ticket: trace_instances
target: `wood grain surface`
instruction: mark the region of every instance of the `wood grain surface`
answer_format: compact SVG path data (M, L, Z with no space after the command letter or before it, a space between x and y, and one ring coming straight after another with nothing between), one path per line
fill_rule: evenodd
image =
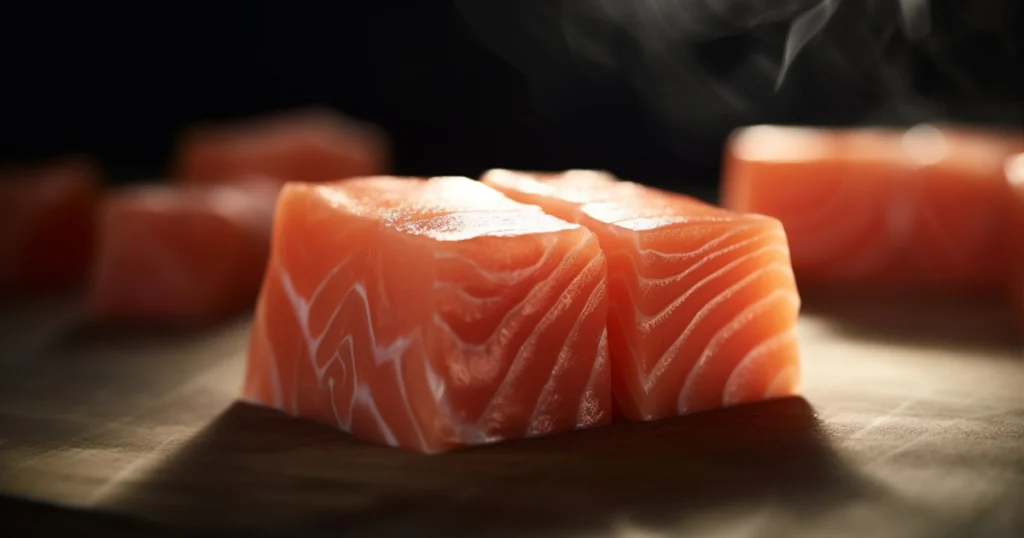
M560 536L601 537L724 536L1024 537L1024 356L1005 311L986 301L809 297L800 329L806 367L804 396L698 414L653 424L621 423L601 429L432 456L367 445L340 432L233 401L241 380L247 318L198 334L149 334L78 327L73 302L7 306L0 318L0 481L6 529L127 536L231 535L246 536Z

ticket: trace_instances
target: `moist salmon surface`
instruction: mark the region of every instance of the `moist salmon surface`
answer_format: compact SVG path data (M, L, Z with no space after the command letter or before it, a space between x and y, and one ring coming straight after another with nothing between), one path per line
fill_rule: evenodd
M739 130L727 144L723 171L722 204L728 208L765 214L778 218L785 227L791 245L793 266L802 287L837 287L911 290L990 291L1003 285L1006 264L1003 249L1006 228L1004 162L1015 151L1024 151L1024 136L951 127L922 125L908 130L856 129L813 129L790 127L756 126Z
M698 411L793 394L800 385L799 349L795 329L800 302L790 263L785 233L779 221L768 217L731 212L688 197L623 181L603 172L577 170L558 174L541 174L492 169L481 180L519 202L537 204L551 214L572 222L580 222L596 233L608 262L609 313L608 326L613 369L612 380L617 411L628 419L653 420Z
M94 246L94 221L103 181L102 171L96 162L87 157L72 156L36 166L7 170L0 174L0 295L19 295L63 291L85 283Z
M282 112L245 120L227 121L195 126L180 139L176 151L176 176L186 183L218 182L238 176L259 174L276 178L283 183L289 181L321 182L352 177L386 173L390 165L390 147L386 136L379 128L326 109L311 108L301 110Z
M242 394L247 400L339 428L366 440L426 453L602 425L611 419L610 365L608 360L606 262L595 236L585 228L547 215L536 207L518 204L473 179L451 177L431 178L370 177L323 184L288 184L283 189L275 218L271 255L256 312Z
M97 252L93 264L89 294L90 313L94 318L113 321L191 325L215 322L253 307L258 294L269 252L272 217L280 186L276 181L254 178L214 184L183 187L175 185L143 185L112 193L103 202L99 216Z

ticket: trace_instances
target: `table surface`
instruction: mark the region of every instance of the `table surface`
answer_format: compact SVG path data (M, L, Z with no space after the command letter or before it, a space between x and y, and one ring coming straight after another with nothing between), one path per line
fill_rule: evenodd
M368 445L337 431L234 401L242 373L248 318L193 335L79 328L74 303L57 301L5 307L0 318L0 491L14 524L63 533L101 528L108 535L383 536L859 536L885 537L1024 536L1024 355L1006 311L983 300L808 298L800 328L805 366L804 396L715 411L654 423L622 423L595 430L431 456Z

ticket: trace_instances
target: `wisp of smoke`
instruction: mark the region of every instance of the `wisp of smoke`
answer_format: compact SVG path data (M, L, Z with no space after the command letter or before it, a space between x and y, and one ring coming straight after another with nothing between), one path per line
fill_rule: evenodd
M939 101L925 97L915 85L914 68L921 55L929 57L946 78L961 76L964 70L941 58L944 36L936 35L932 0L507 0L459 0L458 9L483 42L526 75L542 105L556 112L583 107L600 114L600 103L630 95L670 145L686 136L720 136L739 125L762 122L821 124L906 123L944 118L946 111ZM976 3L1012 2L1018 0L972 0Z

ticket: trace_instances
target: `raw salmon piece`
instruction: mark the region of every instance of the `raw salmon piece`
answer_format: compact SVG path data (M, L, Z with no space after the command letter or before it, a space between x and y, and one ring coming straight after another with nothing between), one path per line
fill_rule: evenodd
M790 242L794 268L802 286L837 286L893 288L908 290L988 291L1001 285L1005 263L1002 247L1005 226L1003 164L1015 147L1024 150L1023 138L975 129L920 126L905 131L873 129L816 129L758 126L739 130L727 144L723 175L723 203L727 208L770 215L783 221Z
M91 315L100 320L178 325L196 325L215 322L254 306L268 257L273 209L281 185L275 180L253 178L247 181L237 180L231 183L189 186L149 185L130 188L109 196L102 204L98 235L98 249L93 270L90 294Z
M1016 307L1021 328L1024 334L1024 152L1010 158L1006 165L1006 174L1011 191L1010 199L1010 226L1008 236L1008 255L1011 262L1011 272L1010 276L1012 301Z
M386 173L389 167L389 147L385 134L373 125L352 119L326 109L312 108L297 111L281 112L254 119L199 126L190 130L182 137L177 150L177 175L186 183L219 182L227 178L257 174L278 178L281 182L292 181L318 182Z
M102 172L97 162L86 156L72 156L35 166L5 170L0 176L0 295L14 295L66 290L81 284L86 278L93 247L94 218L102 181Z
M320 185L291 183L284 187L276 214L271 257L256 313L243 394L250 401L333 426L370 441L426 453L603 425L611 420L611 393L606 330L605 261L595 237L586 229L544 214L537 207L520 205L472 179L374 177Z
M797 390L800 376L798 345L794 330L800 305L783 228L777 220L759 215L738 214L683 196L619 180L599 171L570 171L560 174L535 174L492 169L481 180L522 203L536 204L554 216L583 224L596 233L609 265L609 339L611 351L613 392L618 410L628 419L649 420L792 394Z

